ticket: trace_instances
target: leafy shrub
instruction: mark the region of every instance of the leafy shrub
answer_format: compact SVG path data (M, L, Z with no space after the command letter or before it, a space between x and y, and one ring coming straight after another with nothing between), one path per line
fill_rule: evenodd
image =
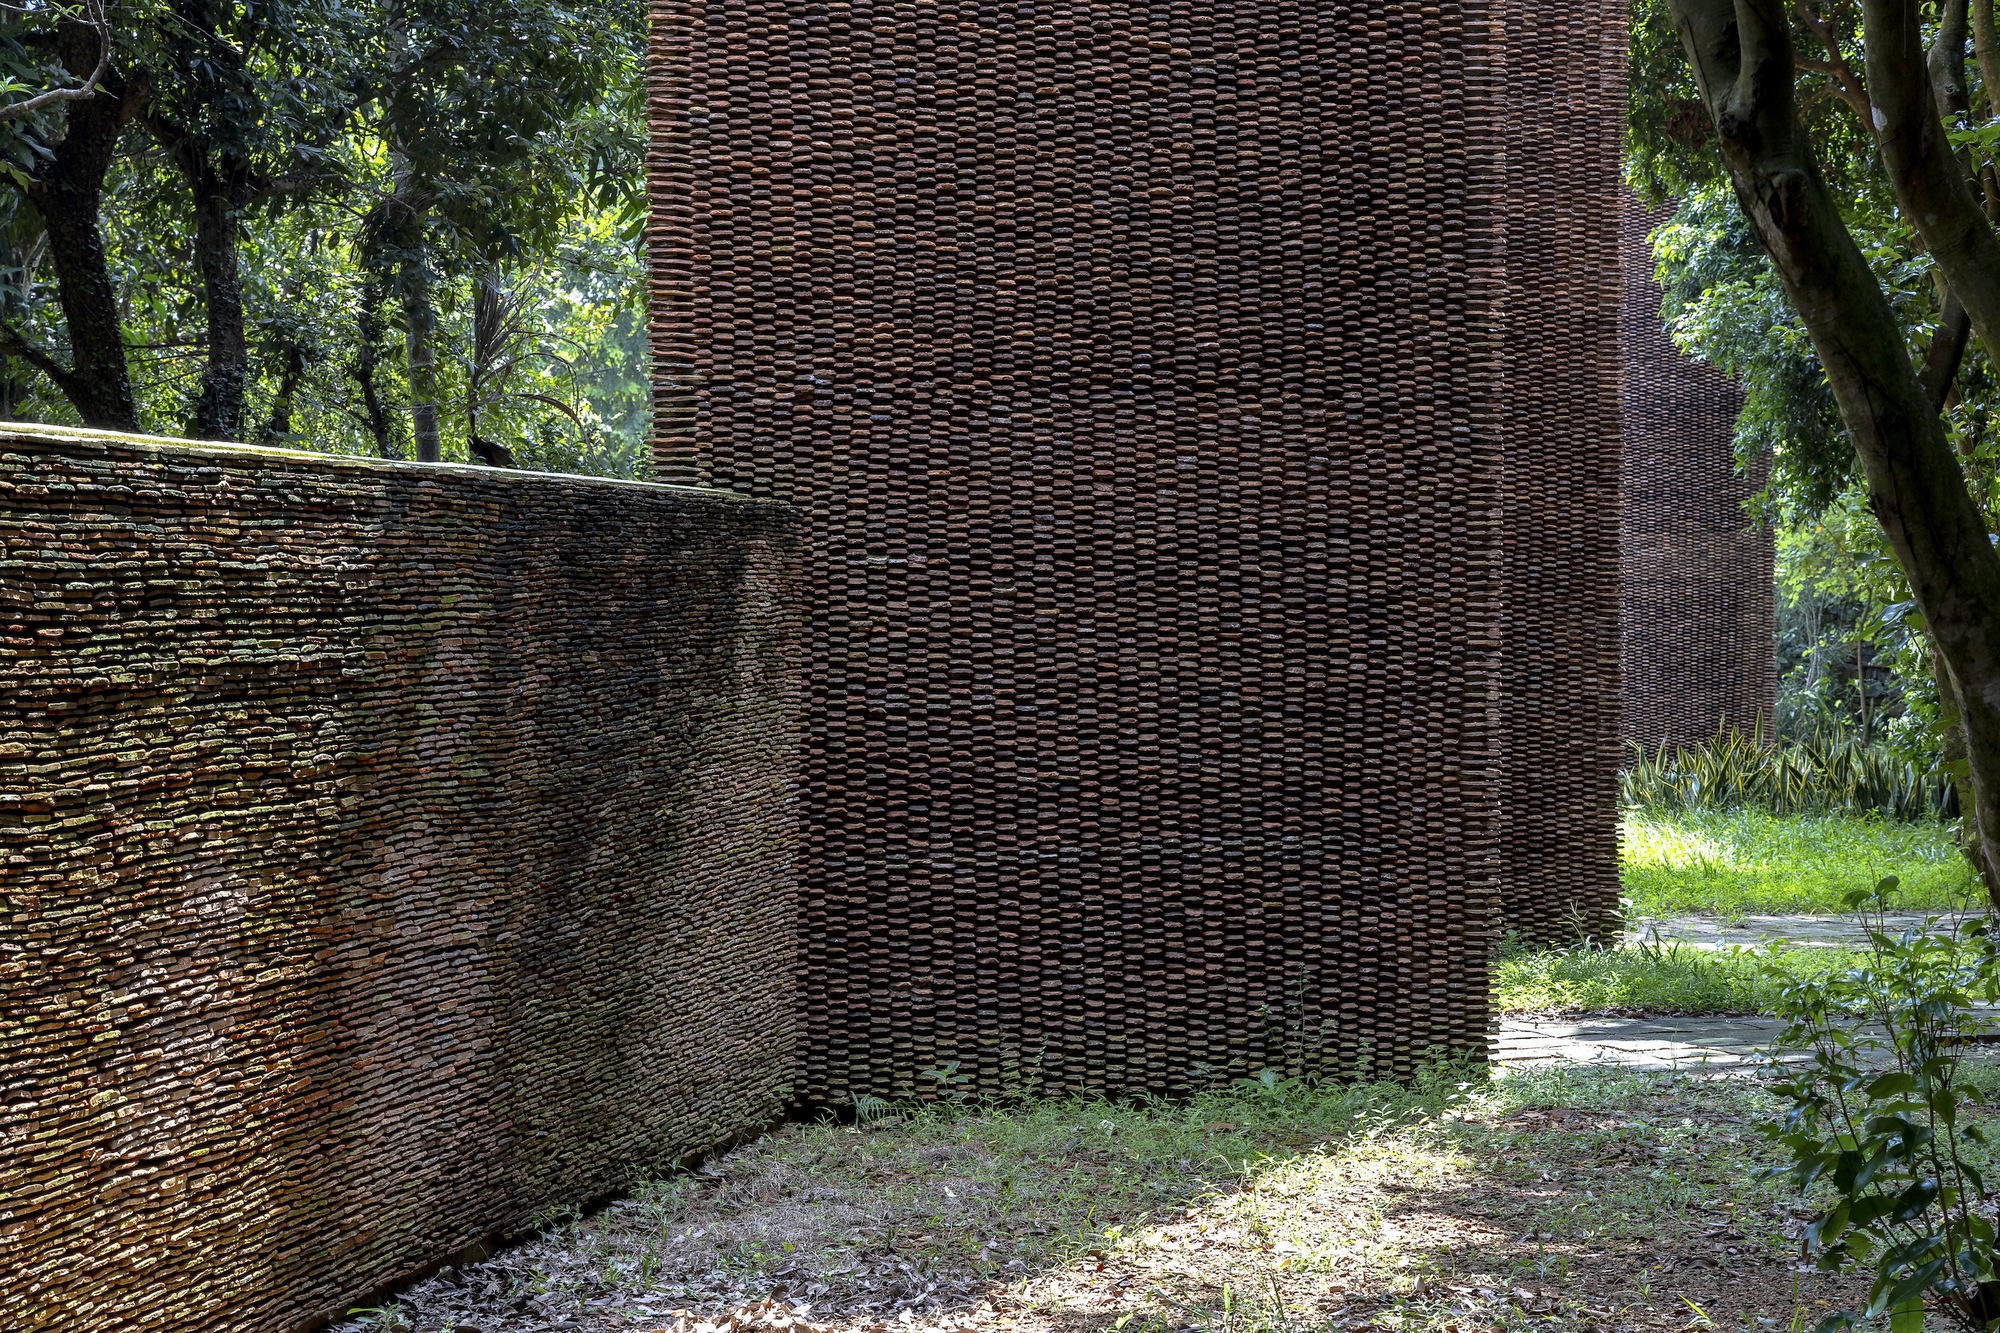
M1634 761L1621 775L1621 796L1628 805L1651 809L1725 809L1748 805L1782 815L1838 810L1871 811L1902 820L1958 816L1957 794L1947 772L1899 756L1880 743L1865 744L1843 731L1825 727L1792 741L1773 741L1764 735L1761 721L1748 733L1725 727L1713 739L1695 746L1662 746L1652 755L1633 742Z
M1869 947L1854 967L1822 977L1774 971L1779 1015L1789 1020L1773 1054L1800 1060L1775 1087L1787 1111L1765 1131L1790 1161L1771 1170L1831 1200L1804 1232L1806 1248L1827 1271L1872 1264L1874 1276L1865 1310L1831 1314L1818 1325L1824 1333L1888 1312L1895 1333L1919 1331L1926 1297L1967 1329L1985 1330L2000 1316L2000 1268L1996 1268L1995 1197L1987 1184L1992 1155L1985 1130L1961 1113L1969 1102L1960 1056L1996 1030L1991 1014L1980 1007L2000 1000L2000 951L1983 920L1949 930L1913 929L1891 936L1883 917L1897 881L1891 877L1847 897L1868 930Z

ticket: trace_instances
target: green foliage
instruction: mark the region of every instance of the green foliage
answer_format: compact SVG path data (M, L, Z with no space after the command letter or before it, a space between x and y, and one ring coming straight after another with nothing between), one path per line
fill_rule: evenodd
M505 445L524 467L641 476L649 414L640 233L644 215L644 8L631 0L528 0L500 6L463 0L287 0L244 10L201 0L152 0L113 10L115 69L153 89L147 117L129 128L108 181L102 220L143 430L172 435L189 430L210 353L186 154L234 174L240 278L249 346L247 438L335 452L410 456L413 399L403 324L412 282L435 323L436 390L445 458L470 462L470 432ZM64 361L68 337L39 217L16 183L0 183L0 316ZM22 360L0 356L0 412L22 419L75 423L69 402ZM0 39L0 75L51 78L42 36L52 21L37 11ZM503 338L479 345L475 310L482 283L507 294ZM26 153L62 135L61 112L24 121ZM365 366L382 413L374 414L360 376Z
M1672 217L1652 234L1652 246L1663 291L1662 316L1674 341L1693 357L1714 366L1742 388L1745 403L1735 425L1738 459L1748 468L1770 459L1772 471L1765 504L1784 514L1817 512L1856 477L1855 459L1826 378L1805 330L1752 234L1728 186L1717 182L1682 196Z
M1996 1267L1993 1193L1986 1182L1993 1160L1986 1132L1963 1113L1969 1102L1960 1060L1969 1045L1995 1033L1990 1007L2000 1000L2000 955L1982 920L1958 930L1914 929L1891 935L1882 920L1898 881L1891 877L1847 899L1868 926L1869 949L1855 966L1830 975L1802 976L1774 971L1779 1013L1789 1022L1775 1052L1806 1057L1775 1088L1787 1110L1766 1132L1788 1161L1779 1170L1802 1192L1819 1185L1831 1195L1805 1232L1806 1248L1824 1270L1872 1266L1873 1279L1865 1309L1839 1312L1820 1321L1822 1333L1890 1312L1895 1327L1920 1327L1927 1296L1967 1329L1984 1330L2000 1317L2000 1267Z
M1748 734L1728 727L1709 741L1693 746L1662 746L1651 755L1635 743L1631 762L1621 775L1621 797L1628 806L1650 810L1727 809L1748 805L1780 815L1830 811L1871 812L1906 820L1956 816L1956 793L1947 774L1896 754L1883 744L1867 744L1831 728L1789 742L1767 742L1760 724Z
M1626 172L1634 189L1653 204L1674 203L1673 215L1652 237L1668 332L1685 352L1727 374L1745 394L1735 433L1739 465L1764 482L1745 519L1771 524L1778 534L1783 618L1794 655L1784 666L1778 721L1839 715L1858 727L1864 707L1891 722L1895 751L1919 761L1939 751L1934 683L1920 625L1905 614L1912 597L1867 505L1865 489L1817 354L1739 211L1720 164L1665 0L1640 0L1633 6ZM1904 329L1911 356L1921 362L1936 331L1942 294L1932 263L1896 206L1868 128L1836 87L1836 66L1862 71L1859 7L1847 2L1792 7L1799 108L1847 227L1871 265ZM1976 341L1967 351L1943 419L1973 496L2000 530L1999 445L1992 427L2000 389L1991 361ZM1978 151L2000 140L2000 120L1961 127L1955 138ZM1841 665L1828 672L1824 620L1849 630ZM1996 109L1971 60L1965 70L1975 109ZM1837 58L1803 17L1807 9L1823 18ZM1858 640L1876 671L1848 670ZM1935 35L1935 8L1925 12L1925 41Z
M1627 810L1622 823L1621 880L1632 914L1643 919L1703 913L1732 918L1753 914L1838 914L1851 887L1892 871L1902 879L1904 902L1914 910L1945 910L1985 901L1971 867L1957 847L1953 827L1933 820L1903 821L1841 813L1778 816L1754 807L1729 809Z
M1781 735L1860 729L1865 715L1871 736L1884 740L1891 752L1933 769L1941 757L1936 689L1930 645L1900 569L1869 506L1861 485L1845 487L1818 515L1777 525L1778 724Z

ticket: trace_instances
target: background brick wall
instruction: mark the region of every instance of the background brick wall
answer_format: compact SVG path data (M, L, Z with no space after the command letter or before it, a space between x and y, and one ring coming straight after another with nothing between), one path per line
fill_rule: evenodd
M691 490L459 468L425 468L55 432L0 435L0 1321L8 1330L284 1330L422 1265L768 1122L792 1090L791 522L779 507Z
M1504 0L1505 294L1501 309L1502 386L1496 404L1505 456L1502 712L1501 881L1506 925L1537 942L1616 938L1618 928L1617 772L1620 762L1619 442L1621 437L1619 332L1621 156L1626 76L1627 18L1624 0Z
M1670 209L1649 211L1628 195L1623 201L1625 398L1623 477L1623 618L1624 736L1647 747L1707 740L1725 722L1748 729L1762 716L1769 725L1775 709L1774 548L1770 530L1755 528L1742 506L1762 483L1735 470L1733 426L1742 404L1740 391L1716 370L1683 357L1664 330L1647 233L1670 217Z
M1484 1046L1487 949L1498 927L1501 413L1495 333L1500 253L1497 15L1480 5L1243 3L954 7L857 0L799 7L657 1L653 6L652 333L660 468L801 507L807 605L802 1090L811 1099L925 1089L924 1072L952 1062L980 1088L1178 1089L1271 1067L1405 1072L1428 1046ZM1561 354L1616 358L1616 344L1581 348L1565 328Z

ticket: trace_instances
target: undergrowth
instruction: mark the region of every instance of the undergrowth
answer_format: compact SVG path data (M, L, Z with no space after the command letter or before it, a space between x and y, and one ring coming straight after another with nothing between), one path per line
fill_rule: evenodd
M1948 775L1936 765L1922 765L1896 754L1880 742L1866 743L1841 728L1821 727L1801 737L1782 739L1765 736L1761 723L1748 733L1728 728L1700 744L1646 749L1633 743L1621 781L1621 795L1626 804L1652 810L1757 808L1778 815L1827 812L1872 813L1899 819L1954 817L1959 813L1956 792Z

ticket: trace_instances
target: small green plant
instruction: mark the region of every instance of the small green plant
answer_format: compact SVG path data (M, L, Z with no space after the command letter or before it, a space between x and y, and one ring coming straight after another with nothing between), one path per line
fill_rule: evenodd
M1994 1033L1993 1020L1981 1007L2000 1000L2000 952L1982 920L1943 930L1937 922L1891 935L1884 918L1898 881L1890 876L1846 899L1866 928L1869 946L1854 966L1822 977L1777 973L1778 1014L1789 1021L1774 1055L1802 1059L1775 1085L1786 1112L1764 1130L1789 1160L1770 1169L1804 1191L1819 1187L1831 1201L1804 1231L1805 1249L1827 1270L1872 1266L1874 1275L1865 1309L1829 1314L1817 1327L1825 1333L1888 1313L1894 1333L1920 1331L1926 1297L1967 1329L1986 1330L2000 1315L2000 1268L1996 1268L1995 1200L1984 1173L1993 1158L1983 1129L1960 1114L1967 1102L1959 1060L1969 1046Z
M971 1077L960 1073L961 1061L949 1061L936 1068L918 1072L918 1077L934 1082L936 1086L936 1095L940 1100L962 1102L970 1098L969 1087L972 1081Z
M395 1306L350 1309L347 1314L350 1319L358 1320L366 1333L404 1333L414 1327L406 1312Z
M888 1120L900 1118L901 1113L893 1102L867 1093L855 1093L852 1102L856 1123L865 1126Z

